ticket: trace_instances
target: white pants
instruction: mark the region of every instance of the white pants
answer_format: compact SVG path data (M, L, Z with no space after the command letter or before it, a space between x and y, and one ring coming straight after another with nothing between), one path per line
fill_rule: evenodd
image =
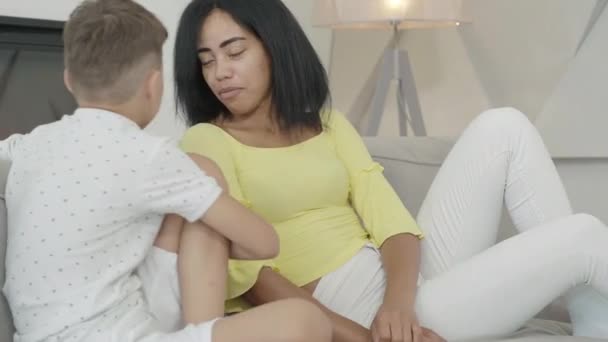
M185 327L182 321L177 263L177 255L163 250L159 248L153 247L137 270L137 275L140 279L142 284L142 291L134 293L111 310L99 315L93 319L67 329L59 335L44 341L76 341L101 342L211 342L213 326L217 320L213 320L197 325L190 325Z
M417 220L426 236L422 243L421 273L423 280L418 290L416 309L421 324L435 330L449 340L454 340L507 334L516 330L554 300L579 284L589 284L608 297L608 228L592 216L583 214L573 215L566 193L547 151L537 131L524 115L514 109L502 108L483 113L467 128L441 167L420 210ZM331 309L368 327L381 303L384 287L384 272L378 252L368 247L340 269L321 279L314 296ZM503 205L507 207L513 222L520 234L496 245L498 228ZM579 289L575 298L585 295L596 299L599 295L588 288Z
M148 308L155 320L155 326L160 332L139 340L139 342L212 342L212 330L217 319L197 325L189 325L185 327L182 320L179 281L177 269L177 255L156 247L153 247L142 264L138 268L137 272L142 282L142 286Z
M139 342L212 342L212 329L216 320L197 325L189 325L178 331L170 333L160 333L152 335L138 341Z

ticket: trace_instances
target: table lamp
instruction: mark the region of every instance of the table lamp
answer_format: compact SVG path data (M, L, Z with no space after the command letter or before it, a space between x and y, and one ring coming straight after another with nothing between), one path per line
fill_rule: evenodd
M391 82L396 81L398 90L396 95L399 114L399 125L400 135L407 135L408 120L415 135L422 136L427 135L408 55L406 51L398 48L402 30L411 29L444 27L457 26L464 22L469 22L465 15L463 0L315 0L313 19L313 25L338 29L390 29L394 32L392 38L377 64L375 90L371 98L364 93L367 87L364 88L357 98L349 115L354 119L359 120L369 111L369 122L365 136L377 135L384 110L384 106Z

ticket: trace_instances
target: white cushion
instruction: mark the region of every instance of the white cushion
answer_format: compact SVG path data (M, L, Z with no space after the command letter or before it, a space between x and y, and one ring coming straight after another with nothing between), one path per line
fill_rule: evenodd
M5 162L0 162L0 198L4 199L5 193L5 189L9 168L9 164Z

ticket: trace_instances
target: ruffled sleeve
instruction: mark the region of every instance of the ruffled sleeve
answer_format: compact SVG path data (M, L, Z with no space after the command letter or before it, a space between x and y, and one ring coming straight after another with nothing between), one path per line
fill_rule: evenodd
M327 131L332 135L335 146L336 152L347 168L350 180L350 201L363 222L365 228L368 232L373 243L379 247L389 238L397 234L408 233L415 235L419 238L423 238L423 234L419 227L394 190L383 175L383 167L372 159L361 137L347 119L340 113L332 112L327 121Z
M243 194L239 182L237 157L235 152L236 146L219 127L208 124L200 124L190 128L185 134L181 141L180 146L183 152L197 154L206 157L214 161L222 171L228 185L230 195L247 207L251 207L250 203ZM246 308L245 303L238 298L253 287L263 266L276 267L271 260L255 261L229 260L229 277L227 285L227 299L226 308L227 312L235 312Z

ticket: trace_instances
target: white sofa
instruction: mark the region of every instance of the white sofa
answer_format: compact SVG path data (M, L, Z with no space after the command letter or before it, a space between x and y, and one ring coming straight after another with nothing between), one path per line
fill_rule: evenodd
M434 176L453 144L449 139L427 138L397 138L367 138L366 142L373 157L384 166L386 176L415 216ZM601 207L602 196L608 196L608 185L601 183L602 175L608 174L608 160L566 159L557 159L558 168L564 179L575 209L591 213L607 221L606 217L602 217ZM552 321L536 319L519 332L511 336L502 337L501 341L534 342L554 341L575 342L593 341L592 339L576 338L565 336L571 332L567 323L568 317L562 305L558 302L541 313L538 317ZM6 231L6 213L3 195L8 165L0 165L0 265L4 266ZM3 296L0 300L0 342L10 342L13 329L11 317ZM513 233L507 214L503 217L503 226L501 230L501 239ZM4 283L4 268L0 272L0 284ZM495 313L500 316L500 307Z

